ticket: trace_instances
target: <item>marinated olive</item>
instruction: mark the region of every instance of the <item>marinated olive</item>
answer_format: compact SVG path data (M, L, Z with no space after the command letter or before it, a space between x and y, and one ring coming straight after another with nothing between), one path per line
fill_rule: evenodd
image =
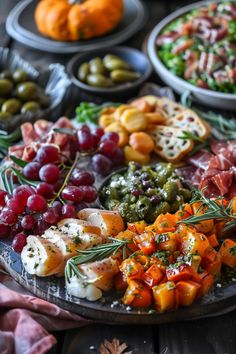
M105 69L101 58L97 57L93 59L89 62L90 73L93 74L104 74Z
M171 176L174 171L174 168L172 164L170 163L161 163L159 164L158 164L156 168L156 172L158 172L160 176L163 176L167 178Z
M39 95L40 91L39 87L33 82L28 81L28 82L21 83L17 85L16 90L16 95L21 99L24 101L32 100L36 99Z
M164 214L170 212L170 210L171 208L169 203L165 202L161 202L155 209L151 209L151 210L146 216L146 218L145 218L148 223L153 223L159 215L163 213Z
M10 71L9 70L5 70L1 72L0 75L0 79L5 79L12 80L12 76Z
M5 101L5 99L1 97L0 98L0 109L2 105Z
M100 74L91 74L87 76L87 83L92 86L97 87L101 87L103 88L112 86L112 84L111 80L110 80L104 76Z
M14 115L20 112L21 107L22 105L20 100L13 98L11 99L9 99L4 102L1 108L2 112L8 113Z
M40 110L40 106L37 102L33 101L28 101L30 102L27 102L23 105L21 109L21 113L31 112L35 112L39 110Z
M13 84L10 80L6 79L0 79L0 95L4 97L9 96L13 89Z
M140 76L140 74L139 73L126 70L115 70L111 72L111 77L114 82L121 83L126 82L133 81L137 80Z
M0 112L0 120L5 120L11 117L11 114L10 114L6 112Z
M147 197L144 196L140 197L137 203L137 210L138 216L142 219L144 219L148 212L150 211L151 205L150 199Z
M190 190L189 190L185 188L180 188L179 193L183 196L186 201L189 201L190 200L192 195Z
M164 196L166 201L170 202L174 202L176 199L177 194L178 192L178 188L175 182L169 181L163 186L163 194Z
M130 65L126 62L118 57L111 57L105 56L103 62L106 69L110 71L122 69L124 70L128 70L130 69Z
M81 64L78 70L78 79L84 82L86 81L87 76L88 76L90 71L90 67L88 63L84 63L82 64Z
M24 70L20 69L16 69L13 73L12 75L14 82L18 84L19 83L26 82L28 79L28 75Z

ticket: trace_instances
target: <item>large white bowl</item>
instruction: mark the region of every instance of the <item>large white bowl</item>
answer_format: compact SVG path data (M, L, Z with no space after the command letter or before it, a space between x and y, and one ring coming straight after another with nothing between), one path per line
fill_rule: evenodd
M183 7L164 18L153 30L150 35L148 40L147 47L147 51L150 59L156 72L164 82L168 85L173 88L173 90L180 94L186 91L190 91L194 100L200 103L216 108L227 110L231 110L236 111L236 94L230 94L218 92L211 90L200 88L191 84L183 79L178 77L168 70L168 69L162 62L159 58L156 44L156 40L161 31L165 28L164 27L177 18L194 9L207 4L211 2L223 2L220 0L216 0L212 1L203 1L199 2Z

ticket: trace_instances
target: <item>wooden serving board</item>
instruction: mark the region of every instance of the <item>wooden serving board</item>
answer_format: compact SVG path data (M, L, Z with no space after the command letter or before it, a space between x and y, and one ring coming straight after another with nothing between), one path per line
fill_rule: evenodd
M91 319L95 319L103 322L117 324L158 324L183 320L190 320L204 317L213 316L230 311L236 307L236 282L232 282L225 286L217 287L209 294L202 299L197 303L188 308L181 308L173 312L165 313L161 314L157 313L150 313L148 310L144 311L132 309L120 303L120 299L121 295L113 292L106 294L102 299L95 302L91 302L68 295L65 289L65 283L64 278L48 277L42 278L30 275L23 268L20 255L13 251L9 241L4 241L0 240L0 265L4 267L18 283L35 295L41 298L57 305L65 309Z

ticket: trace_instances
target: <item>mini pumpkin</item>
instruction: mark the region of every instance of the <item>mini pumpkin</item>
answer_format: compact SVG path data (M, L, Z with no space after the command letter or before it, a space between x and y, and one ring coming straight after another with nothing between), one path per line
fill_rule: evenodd
M40 33L53 39L64 41L75 41L102 36L114 29L122 19L124 11L123 0L92 0L76 1L72 2L67 0L41 0L37 6L35 12L35 22Z

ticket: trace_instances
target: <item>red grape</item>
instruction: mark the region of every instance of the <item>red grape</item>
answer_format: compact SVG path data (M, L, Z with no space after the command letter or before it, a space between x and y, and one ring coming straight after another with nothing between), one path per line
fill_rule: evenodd
M49 199L53 197L54 193L54 189L53 185L43 182L39 184L36 189L37 193L38 194L39 194L47 199Z
M0 226L0 239L5 237L9 236L11 231L9 226L5 225L1 223Z
M42 164L38 162L29 162L23 169L23 174L27 179L35 181L39 180L39 171L42 166Z
M79 145L79 150L83 152L89 152L93 150L94 148L94 138L90 132L90 131L80 129L80 130L77 131L77 137Z
M19 196L16 196L12 198L7 201L7 208L13 211L18 215L23 214L23 213L25 209L25 204L24 206L21 202L21 200Z
M27 236L23 233L18 233L14 238L12 243L12 247L15 252L20 253L23 249L27 242Z
M57 165L51 164L46 164L40 169L39 174L40 179L44 182L49 183L54 183L58 180L60 172L60 171Z
M101 142L110 141L112 141L117 145L119 141L119 135L115 132L108 132L104 134L101 139Z
M27 207L30 211L35 212L42 212L46 210L47 208L47 204L46 200L42 196L38 194L33 194L35 195L30 196L27 201Z
M85 132L89 132L90 134L90 129L88 125L85 124L81 126L79 130Z
M94 171L104 176L108 175L110 172L112 168L112 163L110 159L109 159L105 156L101 154L97 154L93 156L91 161L92 163L92 167Z
M37 235L42 235L45 231L46 230L50 227L50 225L44 221L42 215L37 221L35 224L33 231L34 234Z
M108 157L113 157L114 152L116 151L117 147L116 143L112 142L114 141L107 140L105 141L101 143L100 142L99 148L99 152L104 155Z
M104 131L103 128L99 127L96 127L93 131L93 135L94 135L100 140L103 135L104 135Z
M32 230L35 224L35 220L33 216L31 215L26 215L22 218L21 223L21 225L23 229L28 230Z
M124 162L124 154L122 150L123 149L118 148L113 152L112 161L113 161L115 165L122 165Z
M62 217L65 218L75 218L76 216L76 211L74 206L72 205L67 204L63 206L62 209Z
M6 204L5 197L7 194L7 192L3 190L0 189L0 206L4 207Z
M13 195L14 197L16 196L20 198L23 205L26 205L27 203L28 198L32 195L35 194L35 190L31 187L27 185L22 185L18 187L13 191Z
M88 208L88 205L84 202L79 202L81 203L76 203L75 208L76 208L76 212L77 212L83 209Z
M5 208L3 209L2 210L0 215L0 219L2 223L8 225L12 225L16 223L18 219L18 218L17 214L13 211L6 208Z
M17 223L11 227L11 235L14 236L19 233L21 233L23 229L21 223L22 222L19 222Z
M95 178L93 174L94 173L92 173L88 171L81 171L77 169L75 169L72 173L71 180L73 184L77 186L84 185L91 185L95 182Z
M66 200L72 201L75 202L79 202L83 200L84 196L84 192L80 187L74 186L68 186L64 188L62 192L62 197Z
M43 215L43 217L44 221L51 225L58 223L60 220L60 216L57 212L55 208L49 208Z
M52 206L56 211L60 216L62 212L62 203L58 201L54 201L52 205Z
M42 164L46 164L54 162L57 162L59 158L59 149L54 145L43 145L45 146L41 146L37 152L36 159L36 161L38 161L42 163Z
M94 202L97 198L97 191L95 187L86 185L85 186L81 186L81 188L84 192L84 202L89 203L90 203Z

